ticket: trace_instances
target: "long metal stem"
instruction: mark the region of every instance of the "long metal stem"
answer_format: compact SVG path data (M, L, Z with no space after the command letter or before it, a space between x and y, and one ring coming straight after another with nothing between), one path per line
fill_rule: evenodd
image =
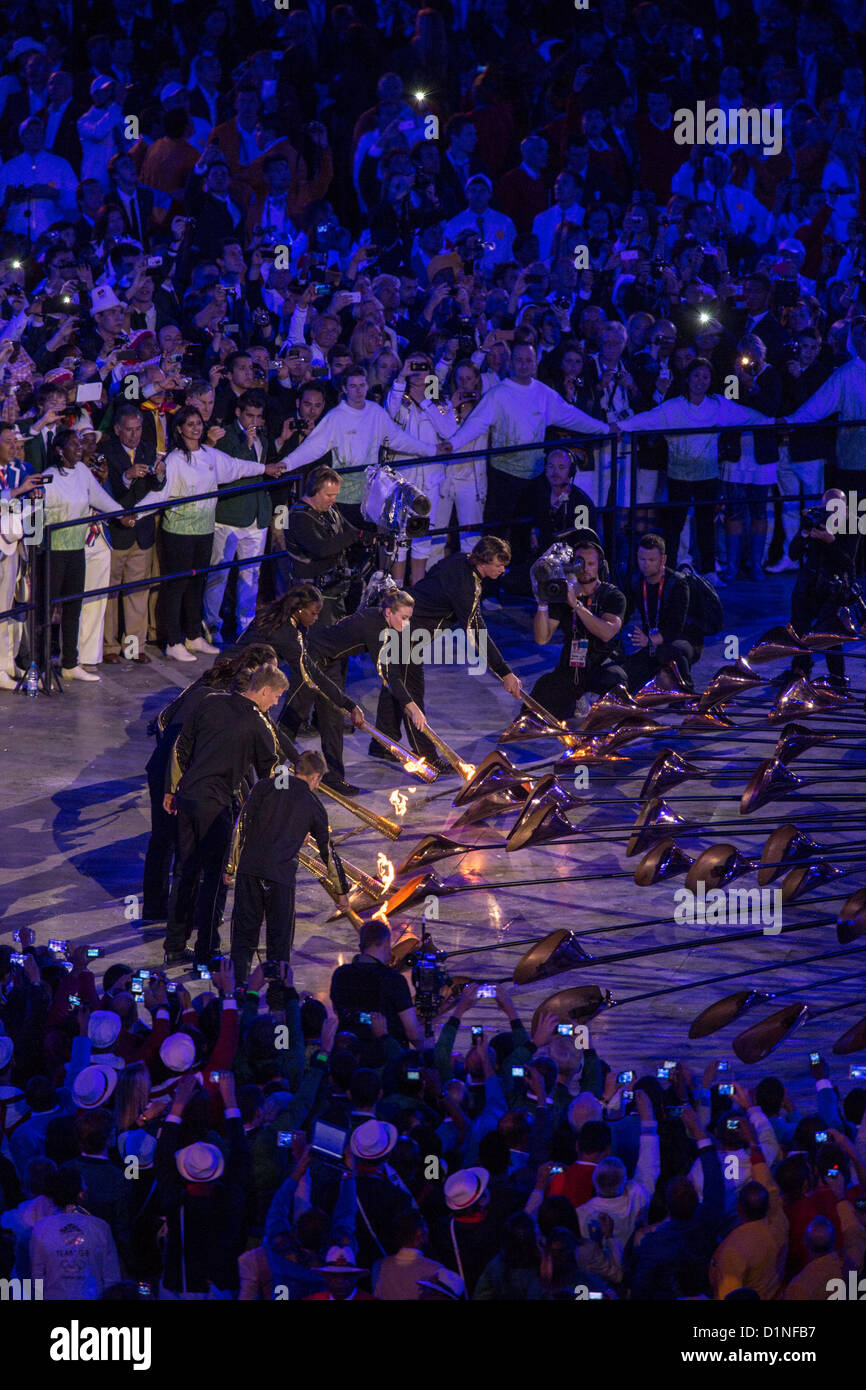
M571 938L576 940L616 933L622 931L671 924L671 918L669 913L667 916L651 919L638 919L631 922L617 923L605 927L591 928L571 933ZM495 943L486 943L478 946L461 948L455 951L446 952L447 957L470 954L483 953L524 945L533 945L545 938L537 935L531 938ZM839 893L811 899L809 905L821 904L838 900L843 894Z
M621 1007L629 1004L678 993L686 992L708 985L744 980L744 973L742 969L735 972L706 977L680 985L669 986L627 997L609 1004L609 1008ZM765 965L751 968L745 974L749 976L768 973L787 968L794 968L828 959L851 955L866 949L865 944L851 948L844 947L812 955L792 961L780 961Z

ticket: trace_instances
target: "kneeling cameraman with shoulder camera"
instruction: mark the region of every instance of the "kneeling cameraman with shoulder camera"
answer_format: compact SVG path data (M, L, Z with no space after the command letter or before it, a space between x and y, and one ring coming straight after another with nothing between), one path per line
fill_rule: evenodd
M859 537L855 534L843 534L839 525L840 512L847 518L846 495L839 489L830 489L824 493L820 505L803 511L800 530L790 543L789 552L791 559L799 563L799 573L792 592L791 625L800 636L811 630L835 632L840 629L839 609L857 599L857 592L854 588ZM825 651L830 683L840 689L846 688L842 646ZM814 664L812 656L805 652L793 657L790 673L800 676L808 676Z
M626 609L626 597L607 580L608 573L603 551L595 533L585 530L574 533L575 545L558 542L532 568L532 582L538 605L534 620L534 638L541 645L546 645L561 627L563 639L559 662L554 670L541 677L532 688L531 695L561 720L573 716L578 699L587 692L599 695L626 681L625 670L616 662L619 655L619 635Z

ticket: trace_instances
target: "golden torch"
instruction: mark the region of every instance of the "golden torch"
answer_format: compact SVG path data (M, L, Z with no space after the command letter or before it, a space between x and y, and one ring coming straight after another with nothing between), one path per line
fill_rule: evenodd
M374 726L365 720L358 726L389 751L402 765L405 771L427 783L431 783L436 780L439 773L415 753L390 739Z

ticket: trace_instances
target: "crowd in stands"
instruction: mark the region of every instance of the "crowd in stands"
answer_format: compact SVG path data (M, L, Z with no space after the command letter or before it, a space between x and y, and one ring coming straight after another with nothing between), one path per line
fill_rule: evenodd
M428 1034L417 1016L406 977L390 965L391 935L386 923L365 926L354 961L335 970L327 1001L304 994L288 963L259 963L242 989L228 959L196 998L161 974L113 964L98 982L85 945L25 945L20 965L0 946L0 1274L43 1281L43 1298L494 1300L836 1299L866 1256L866 1087L834 1080L822 1058L811 1061L814 1101L798 1109L775 1074L737 1081L728 1062L699 1069L678 1061L667 1079L614 1071L592 1047L579 1048L547 1012L528 1031L504 985L495 992L502 1025L467 1030L464 1015L478 1003L474 984L445 1004Z

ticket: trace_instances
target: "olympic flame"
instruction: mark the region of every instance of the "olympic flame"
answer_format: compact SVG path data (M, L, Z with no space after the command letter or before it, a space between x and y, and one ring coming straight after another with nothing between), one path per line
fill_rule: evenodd
M394 880L395 875L395 871L393 863L384 853L380 851L377 856L377 874L381 882L383 895L386 895Z
M387 895L395 876L395 871L393 863L381 850L377 855L377 873L381 882L384 901L378 910L372 915L374 919L382 920L387 926L388 920L385 910L387 903Z
M408 804L408 797L396 789L390 794L389 801L396 814L401 817L405 815Z
M473 777L476 771L476 766L461 760L459 763L459 775L467 782Z
M423 776L428 776L432 770L423 758L418 760L412 760L404 762L404 770L409 773L417 773Z

